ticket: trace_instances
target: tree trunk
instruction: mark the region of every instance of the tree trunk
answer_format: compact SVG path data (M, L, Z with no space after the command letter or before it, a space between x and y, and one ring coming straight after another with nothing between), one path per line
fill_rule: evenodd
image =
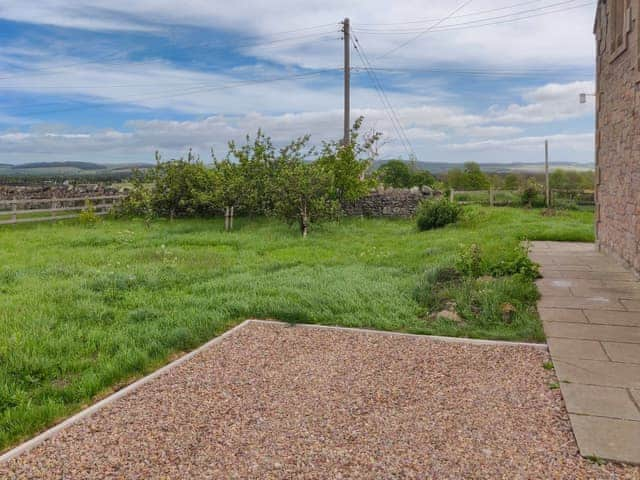
M230 207L228 206L225 207L224 222L224 228L225 232L228 232L229 230L229 225L230 211Z
M229 230L233 230L234 212L234 206L232 206L230 207L229 226Z
M303 238L306 238L308 233L308 228L309 220L307 210L304 206L300 213L300 228Z

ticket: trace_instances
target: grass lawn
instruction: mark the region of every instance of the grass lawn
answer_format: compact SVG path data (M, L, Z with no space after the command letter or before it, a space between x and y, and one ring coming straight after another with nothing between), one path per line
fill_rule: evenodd
M238 219L234 233L222 233L222 219L159 221L147 228L142 221L106 220L91 229L74 221L0 227L0 450L45 427L121 383L158 367L174 353L191 349L247 318L273 318L285 321L332 324L420 333L541 341L544 337L535 311L535 289L532 282L514 288L509 279L496 281L500 295L520 295L516 288L525 289L516 319L510 324L471 314L469 321L461 323L426 319L420 289L425 270L430 266L451 264L458 256L462 245L479 244L486 259L495 262L515 248L522 238L593 241L591 212L571 212L544 218L539 211L503 208L468 207L463 222L443 229L420 233L411 221L399 220L349 219L315 228L304 241L295 229L268 219ZM476 294L473 285L467 284L456 300L462 303Z

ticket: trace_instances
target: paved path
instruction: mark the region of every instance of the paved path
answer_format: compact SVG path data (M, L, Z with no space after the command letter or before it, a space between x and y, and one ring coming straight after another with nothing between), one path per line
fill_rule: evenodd
M533 242L531 258L542 265L543 278L537 282L542 296L538 305L555 368L577 441L582 455L640 464L640 284L630 272L610 257L596 251L593 244L553 242Z

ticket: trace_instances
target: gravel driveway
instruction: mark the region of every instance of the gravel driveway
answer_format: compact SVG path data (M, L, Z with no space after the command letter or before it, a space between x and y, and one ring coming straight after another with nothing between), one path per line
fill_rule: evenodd
M177 479L410 478L457 479L461 478L522 479L640 478L638 468L609 465L599 466L580 457L559 392L548 387L556 378L542 366L549 356L536 348L442 343L422 338L299 327L253 322L231 334L219 343L149 383L68 428L28 452L0 466L0 478L75 479Z

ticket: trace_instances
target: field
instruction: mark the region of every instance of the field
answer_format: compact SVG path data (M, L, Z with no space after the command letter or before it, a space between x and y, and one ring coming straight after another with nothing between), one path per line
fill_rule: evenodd
M544 337L535 310L535 285L507 278L496 281L494 290L479 286L481 309L464 322L430 320L425 314L420 286L427 267L455 263L464 245L479 244L485 258L495 263L513 250L522 239L593 240L591 212L568 212L545 218L538 210L468 207L460 224L421 234L409 220L348 219L314 228L308 239L302 241L296 229L268 219L238 219L234 233L223 233L221 219L160 221L147 226L141 221L108 220L90 228L74 221L55 223L0 227L0 450L49 425L116 387L165 363L172 355L191 349L247 318L273 318L290 322L323 323L419 333L541 341ZM514 322L506 323L482 315L504 297L515 304L519 311ZM475 282L452 294L460 305L477 300Z

